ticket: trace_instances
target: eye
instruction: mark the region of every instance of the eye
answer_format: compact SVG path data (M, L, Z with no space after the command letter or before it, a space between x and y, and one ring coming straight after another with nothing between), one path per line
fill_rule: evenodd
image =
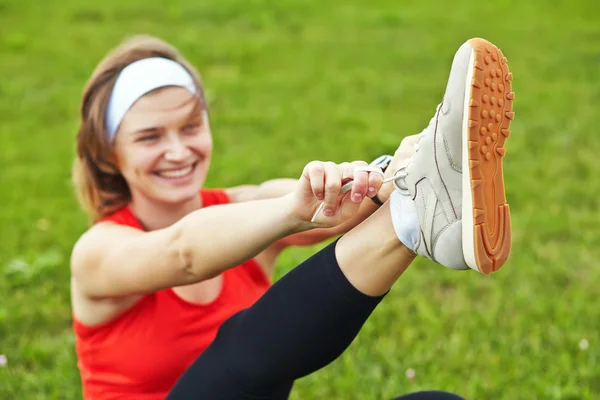
M184 126L183 128L183 132L188 133L194 133L200 129L201 125L201 123L199 122L193 122L195 123L190 123Z
M148 142L156 140L160 137L159 136L158 134L148 134L150 135L145 135L137 139L138 142Z

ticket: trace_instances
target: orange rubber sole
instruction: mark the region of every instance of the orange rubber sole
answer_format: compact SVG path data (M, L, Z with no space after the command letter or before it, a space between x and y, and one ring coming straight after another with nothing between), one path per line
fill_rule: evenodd
M509 257L512 242L510 213L505 194L503 175L503 160L506 154L505 143L511 132L509 128L514 117L513 102L515 95L512 89L512 77L506 59L500 49L484 39L475 38L468 41L473 49L473 77L470 84L471 94L469 101L468 142L468 162L472 201L472 227L463 226L463 229L473 229L472 240L473 257L478 270L485 275L494 272L503 266Z

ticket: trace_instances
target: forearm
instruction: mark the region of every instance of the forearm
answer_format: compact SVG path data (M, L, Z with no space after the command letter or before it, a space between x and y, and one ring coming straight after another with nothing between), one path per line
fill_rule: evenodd
M311 228L311 224L297 220L289 212L286 196L273 199L268 199L211 207L199 210L187 216L178 223L177 227L182 257L187 267L192 274L200 279L209 279L252 258L277 241L285 237Z
M337 227L325 229L314 229L290 235L282 239L278 242L282 247L295 246L307 246L316 244L328 239L341 235L349 231L353 228L358 225L376 211L379 206L369 199L365 199L362 203L359 211L356 216Z
M311 230L289 235L277 241L277 245L283 248L291 246L307 246L316 244L347 232L362 222L380 207L370 199L365 198L357 215L339 226L334 228L322 229L313 229ZM241 187L231 190L230 195L233 202L275 198L283 196L293 191L298 180L286 178L267 181L260 185L256 186L247 186ZM381 188L378 197L384 201L388 198L391 191L391 186L389 184Z

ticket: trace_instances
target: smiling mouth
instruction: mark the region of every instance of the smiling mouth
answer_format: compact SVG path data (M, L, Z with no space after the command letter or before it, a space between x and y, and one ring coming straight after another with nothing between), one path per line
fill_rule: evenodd
M154 174L158 176L163 178L174 179L185 177L191 174L198 163L198 161L184 168L170 170L166 171L162 171L154 172Z

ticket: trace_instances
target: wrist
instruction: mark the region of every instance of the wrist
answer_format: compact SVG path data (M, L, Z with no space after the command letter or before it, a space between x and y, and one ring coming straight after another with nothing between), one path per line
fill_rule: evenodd
M286 195L279 198L283 203L282 208L284 211L284 225L288 231L288 235L304 232L313 229L317 227L316 224L297 215L294 211L294 193L290 193Z

